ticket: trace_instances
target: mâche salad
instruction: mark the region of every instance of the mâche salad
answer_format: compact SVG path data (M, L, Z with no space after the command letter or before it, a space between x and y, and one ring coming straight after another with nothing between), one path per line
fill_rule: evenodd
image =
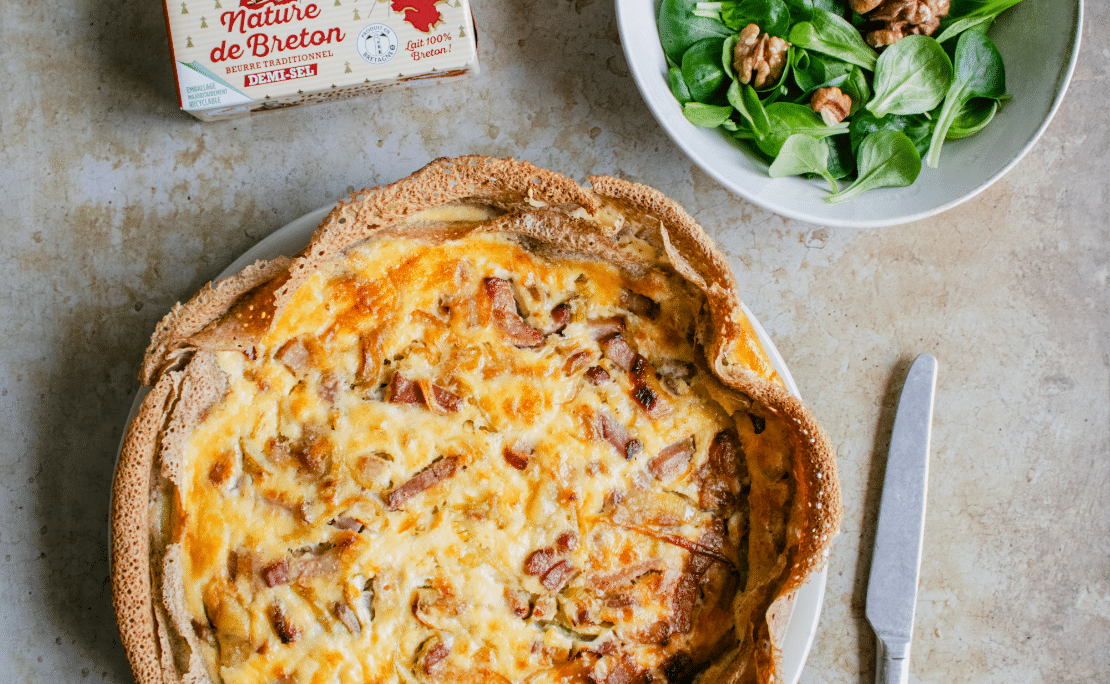
M874 188L909 186L918 178L923 162L937 169L945 141L971 136L987 126L1007 99L1003 58L986 33L996 18L1021 0L662 0L658 15L659 35L668 61L670 87L689 121L747 142L755 154L767 162L770 177L800 175L823 178L830 186L829 203L844 202Z

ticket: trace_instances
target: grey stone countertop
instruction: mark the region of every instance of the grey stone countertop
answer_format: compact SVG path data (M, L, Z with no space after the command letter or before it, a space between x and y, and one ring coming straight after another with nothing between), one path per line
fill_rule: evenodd
M1069 93L1043 138L1023 161L977 199L925 221L881 230L832 229L781 218L731 194L694 166L665 135L641 101L620 48L612 0L476 0L483 75L470 81L274 112L239 121L203 124L178 111L160 3L113 0L61 0L57 2L4 2L0 8L0 141L0 417L0 682L131 682L111 610L106 542L109 491L116 450L137 387L137 366L155 323L175 301L188 296L269 232L358 188L397 180L437 157L479 153L525 159L580 179L597 172L634 179L661 189L688 209L729 254L745 299L781 350L806 400L831 435L838 451L846 516L831 557L823 613L802 682L870 682L874 647L862 610L884 460L901 380L916 353L930 351L940 360L929 501L912 666L913 682L1110 682L1110 128L1105 124L1110 75L1110 2L1087 0L1082 52Z

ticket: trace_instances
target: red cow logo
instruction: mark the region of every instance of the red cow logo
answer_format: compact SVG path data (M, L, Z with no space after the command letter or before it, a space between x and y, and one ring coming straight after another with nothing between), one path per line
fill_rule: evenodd
M391 7L393 11L404 12L404 20L421 32L430 33L432 29L442 18L441 13L436 9L436 5L447 0L393 0Z

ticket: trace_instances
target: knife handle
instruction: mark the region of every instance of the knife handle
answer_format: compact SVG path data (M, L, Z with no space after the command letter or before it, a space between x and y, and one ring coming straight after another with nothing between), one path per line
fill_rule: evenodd
M887 644L880 636L876 638L876 675L875 680L876 684L908 684L910 659L909 658L910 644L907 642Z

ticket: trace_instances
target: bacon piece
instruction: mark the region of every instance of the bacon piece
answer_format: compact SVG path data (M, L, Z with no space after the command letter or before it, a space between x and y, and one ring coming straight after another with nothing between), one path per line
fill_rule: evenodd
M339 557L341 549L337 547L333 547L306 553L294 560L294 570L297 580L308 579L316 577L330 576L336 574L339 569Z
M425 674L431 675L441 670L445 667L446 663L443 662L450 652L449 648L439 641L426 650L422 660L422 668Z
M585 371L585 377L595 386L610 379L609 373L599 366L593 366Z
M628 344L621 333L615 333L604 338L599 341L602 350L605 356L624 371L629 371L637 355Z
M527 591L506 587L504 591L504 596L512 614L517 617L522 619L526 619L531 611L530 600L530 595Z
M669 641L671 633L670 624L668 620L663 619L652 623L641 629L636 631L631 635L638 643L645 644L653 644L666 645Z
M626 460L633 458L643 450L643 445L641 441L630 436L627 430L610 415L606 413L599 413L596 419L596 423L603 438L610 442Z
M388 508L394 511L401 510L408 501L417 495L454 474L458 464L458 457L450 456L438 460L434 462L407 481L387 494L386 499Z
M555 326L548 334L553 334L561 332L570 322L572 317L572 308L569 302L563 302L554 307L551 312L551 317Z
M288 567L284 559L282 559L269 564L263 568L260 573L265 584L270 588L280 585L288 584L290 580Z
M625 319L621 315L600 319L592 319L587 322L587 326L590 331L592 336L597 340L624 332L625 328Z
M605 684L647 684L651 681L649 673L638 669L635 665L622 656L619 661L610 669L607 676L604 681Z
M644 295L626 289L622 291L621 300L621 306L631 312L646 318L653 319L657 318L660 312L660 305L654 300Z
M331 449L328 441L325 437L311 433L293 448L293 455L296 459L300 468L315 476L323 475L328 470L330 453Z
M656 457L651 460L648 467L653 476L664 482L672 480L685 472L695 451L694 437L692 436L671 444L663 448Z
M283 644L287 644L292 643L298 639L300 635L300 629L290 621L281 604L277 603L270 608L270 618L273 627Z
M284 364L295 374L299 374L309 367L311 360L311 356L307 347L303 341L299 338L294 338L286 343L275 352L274 358Z
M524 471L527 467L532 450L525 450L515 445L506 447L503 451L503 456L506 462L515 469Z
M355 518L348 516L339 516L333 520L330 524L337 529L349 531L358 532L363 528L363 524Z
M398 404L423 404L433 412L442 415L446 413L458 412L462 407L462 399L451 391L425 380L413 381L406 378L398 371L394 373L387 391L388 402ZM432 401L427 401L430 396Z
M601 592L607 593L632 584L641 577L651 572L665 569L662 559L653 558L637 562L612 572L587 576L584 580L587 586Z
M692 616L695 603L699 593L698 588L703 576L715 559L709 556L696 553L692 553L686 562L682 574L677 582L671 603L672 607L671 623L672 633L689 633L692 628ZM719 554L723 539L723 532L719 523L699 538L697 545Z
M662 409L664 405L661 401L659 395L651 388L648 385L640 383L635 385L632 389L631 394L633 398L645 411L650 417L656 418L666 414Z
M554 550L546 547L534 551L526 557L523 569L526 574L534 576L539 576L547 572L550 567L556 562L556 556Z
M405 379L399 371L394 373L387 391L388 402L398 404L415 404L424 403L425 399L422 391L418 382Z
M590 362L592 355L589 351L581 350L569 356L564 364L564 375L572 375L585 366Z
M574 567L566 560L560 560L548 568L541 578L541 585L550 591L556 591L564 585L575 571Z
M725 430L718 433L710 445L707 462L698 473L701 478L698 495L699 507L706 510L715 510L723 514L731 512L735 508L741 488L739 474L739 465L740 447L737 434L732 430Z
M447 412L452 413L458 412L462 407L462 400L459 396L448 390L436 385L432 385L432 395L435 403L441 407Z
M568 531L560 534L556 539L556 548L561 554L576 548L578 544L578 535L573 531Z
M320 395L324 400L330 404L334 404L339 394L340 381L333 373L327 372L321 375L320 382Z
M487 278L483 281L486 295L490 300L493 319L498 328L507 335L514 346L525 348L536 347L543 344L544 336L541 332L527 325L519 313L515 296L508 281L498 278Z
M340 602L335 602L332 607L332 612L349 631L355 636L359 636L361 632L361 624L353 610L345 603Z

